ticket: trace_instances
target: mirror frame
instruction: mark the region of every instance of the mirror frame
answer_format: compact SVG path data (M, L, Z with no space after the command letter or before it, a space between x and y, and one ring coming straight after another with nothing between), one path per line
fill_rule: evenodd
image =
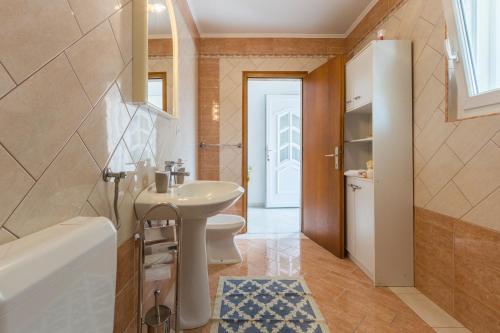
M149 56L148 49L148 0L133 0L133 12L132 16L133 22L133 29L132 33L133 47L132 80L132 103L139 105L147 105L150 109L155 111L159 115L169 118L179 118L179 112L177 107L178 103L178 77L179 59L178 34L174 3L172 0L165 0L171 24L172 36L173 73L171 74L172 80L172 109L171 113L161 109L148 102L147 98L148 70L148 60Z

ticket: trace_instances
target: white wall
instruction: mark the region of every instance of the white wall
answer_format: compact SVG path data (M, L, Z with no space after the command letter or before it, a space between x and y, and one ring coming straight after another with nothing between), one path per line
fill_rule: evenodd
M266 180L266 170L265 155L266 135L265 131L266 115L265 98L266 94L301 94L301 80L254 80L249 80L248 85L248 167L253 169L248 187L248 202L249 206L261 206L265 203Z
M194 39L179 7L177 1L173 1L177 26L179 55L178 62L178 94L176 104L178 118L174 119L170 119L162 116L157 117L155 130L156 137L151 139L151 146L158 151L155 154L156 161L158 168L163 169L165 161L181 158L186 162L185 167L191 174L190 179L196 179L197 165L197 78L197 64L198 58L196 44Z

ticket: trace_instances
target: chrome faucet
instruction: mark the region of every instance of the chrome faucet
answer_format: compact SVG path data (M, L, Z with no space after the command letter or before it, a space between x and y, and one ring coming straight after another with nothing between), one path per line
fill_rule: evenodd
M182 185L184 182L184 178L188 176L190 176L190 172L187 172L183 166L184 162L180 158L176 161L178 162L172 161L165 161L165 171L169 172L169 187L171 188L175 185Z
M102 177L105 182L114 181L114 193L113 206L116 220L116 224L115 226L118 231L121 225L121 222L118 207L119 188L120 180L127 177L127 172L123 171L118 172L114 172L109 168L105 168L102 173Z

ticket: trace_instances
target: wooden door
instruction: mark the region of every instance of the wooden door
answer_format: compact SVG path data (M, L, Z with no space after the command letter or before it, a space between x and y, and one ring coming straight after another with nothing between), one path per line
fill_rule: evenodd
M345 61L343 56L337 56L309 74L304 78L303 89L304 94L303 101L303 189L302 201L303 205L302 229L305 235L340 258L344 258L344 181L342 161L343 141L344 85L344 71ZM337 149L338 155L334 156Z

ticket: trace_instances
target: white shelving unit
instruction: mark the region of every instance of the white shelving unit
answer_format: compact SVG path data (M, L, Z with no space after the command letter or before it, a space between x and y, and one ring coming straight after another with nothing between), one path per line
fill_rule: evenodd
M346 245L349 255L373 280L376 286L414 286L413 259L413 164L412 131L412 74L411 41L373 41L346 64L346 111L344 119L344 169L365 169L367 160L374 160L374 179L370 180L353 177L346 177Z

